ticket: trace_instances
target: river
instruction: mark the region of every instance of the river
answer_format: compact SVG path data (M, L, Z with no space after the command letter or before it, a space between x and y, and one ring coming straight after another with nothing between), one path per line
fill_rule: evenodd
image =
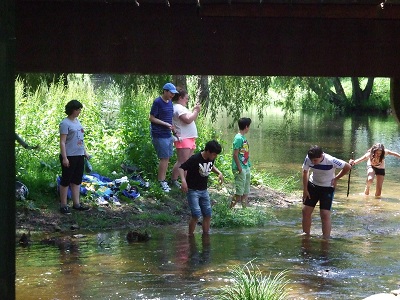
M378 199L362 195L365 179L365 165L362 163L352 170L350 196L346 197L347 177L340 181L335 197L332 214L333 238L329 241L320 240L321 225L318 214L314 214L311 239L301 237L301 205L273 210L276 218L264 228L227 229L214 229L208 238L197 231L194 238L187 238L185 226L172 226L149 229L153 239L145 243L127 243L125 231L85 232L83 238L68 238L67 242L58 247L34 243L28 248L16 247L16 299L213 299L219 292L221 287L230 283L232 267L251 261L267 274L288 270L290 299L362 299L372 294L398 289L400 278L400 252L398 248L400 213L399 179L400 159L388 156L386 160L387 169L382 198ZM340 158L350 159L352 151L359 158L374 142L382 142L391 150L400 152L399 127L392 117L341 118L304 115L293 116L291 126L286 126L281 113L271 110L261 123L255 116L248 114L254 121L248 136L254 167L267 169L275 174L300 176L302 162L310 144L319 144L329 153ZM232 139L237 130L227 128L230 121L222 117L216 124L226 140ZM39 241L43 236L38 235L31 238Z

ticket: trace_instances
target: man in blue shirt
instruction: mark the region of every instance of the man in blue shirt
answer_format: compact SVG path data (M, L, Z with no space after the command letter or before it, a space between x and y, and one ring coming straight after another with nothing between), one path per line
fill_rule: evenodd
M172 124L173 110L172 98L178 93L175 86L171 83L166 83L163 87L163 94L154 100L150 113L149 119L151 123L151 136L153 145L157 153L158 158L160 159L158 169L158 180L163 191L169 193L170 188L166 180L166 174L169 162L169 160L173 153L173 138L171 133L174 129Z

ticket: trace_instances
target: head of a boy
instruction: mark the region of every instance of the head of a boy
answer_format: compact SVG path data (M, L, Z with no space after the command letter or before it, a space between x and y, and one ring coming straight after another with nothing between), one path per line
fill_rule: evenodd
M215 160L219 153L220 154L222 152L222 148L220 144L215 140L210 140L212 141L207 142L204 149L205 158L211 160Z
M177 94L179 94L179 93L176 89L175 85L174 85L171 83L166 83L163 87L163 96L164 94L166 98L170 100Z
M316 145L314 145L309 149L307 154L309 159L310 159L313 164L316 165L320 163L323 159L323 152L322 148Z
M246 117L245 117L238 119L238 124L239 130L243 130L242 131L247 129L247 132L249 128L251 123L251 119Z

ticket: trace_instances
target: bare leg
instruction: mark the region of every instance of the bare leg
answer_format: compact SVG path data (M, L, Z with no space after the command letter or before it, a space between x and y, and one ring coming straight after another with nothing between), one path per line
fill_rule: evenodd
M234 195L232 198L230 205L230 208L236 207L235 206L239 199L241 199L241 196L239 195Z
M160 181L164 181L166 178L166 174L169 162L169 158L161 158L159 162L158 173L158 180Z
M171 179L173 180L177 180L179 176L179 168L181 164L182 164L193 155L194 149L182 148L177 148L177 160L173 167L172 172Z
M330 238L331 230L331 212L330 210L322 209L320 211L320 215L322 223L322 229L323 237L324 239L328 239Z
M241 197L241 203L243 208L247 207L247 204L248 196L249 195L245 194Z
M384 176L382 175L376 175L376 190L375 195L376 197L380 197L382 192L383 183L384 181Z
M67 198L68 190L68 186L66 186L66 187L61 185L59 186L60 194L60 206L63 207L67 206Z
M203 234L208 234L210 230L211 217L209 216L207 217L203 217L202 228L203 230Z
M314 207L304 205L302 211L302 227L303 231L306 235L310 235L311 225L311 218Z
M372 185L375 175L375 173L371 167L369 170L368 168L367 179L366 185L364 193L365 195L369 195L371 185Z
M198 221L198 218L196 218L192 216L189 222L189 235L193 235ZM203 223L204 225L204 222Z
M72 193L72 199L74 207L79 207L80 201L79 202L80 194L80 185L78 185L71 183L70 185Z

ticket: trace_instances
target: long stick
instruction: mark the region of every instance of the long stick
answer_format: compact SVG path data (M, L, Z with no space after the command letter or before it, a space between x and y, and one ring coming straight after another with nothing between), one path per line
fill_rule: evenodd
M348 179L347 195L347 197L349 196L350 186L351 170L353 169L350 169ZM351 159L354 159L354 152L352 152L351 157Z

